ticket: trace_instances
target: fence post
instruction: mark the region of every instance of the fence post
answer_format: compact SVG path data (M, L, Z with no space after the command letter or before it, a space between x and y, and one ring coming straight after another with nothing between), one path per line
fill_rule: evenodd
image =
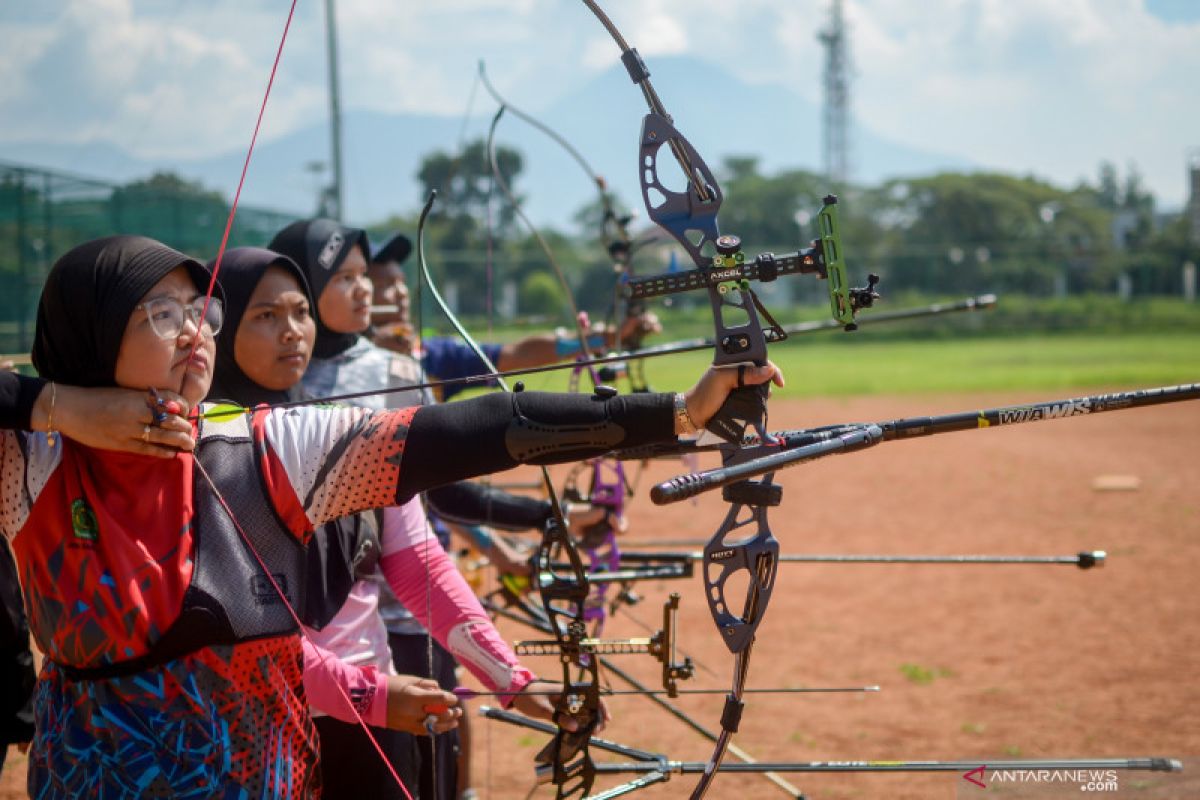
M1133 286L1131 276L1126 272L1122 272L1117 279L1117 292L1120 299L1126 302L1131 299Z
M1195 263L1188 261L1183 264L1182 269L1182 275L1183 295L1186 302L1195 302L1196 298L1197 280L1197 268Z
M18 173L17 188L17 229L16 242L18 273L18 284L20 288L17 316L17 343L22 353L31 345L27 333L29 287L30 283L27 266L28 236L27 224L25 171L21 169Z

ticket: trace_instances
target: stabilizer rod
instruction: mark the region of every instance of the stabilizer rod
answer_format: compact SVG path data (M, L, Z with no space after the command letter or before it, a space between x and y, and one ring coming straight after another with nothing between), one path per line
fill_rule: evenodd
M1096 395L932 416L911 417L873 423L857 423L774 433L770 444L756 444L746 449L766 454L745 458L734 467L724 467L678 476L655 486L650 492L655 504L673 503L733 482L774 471L780 467L801 463L823 455L857 449L884 441L917 438L945 433L1080 416L1200 399L1200 382L1171 386ZM662 447L641 448L615 453L621 459L682 455L686 453L728 449L728 443L697 445L693 443L672 443ZM817 446L827 444L833 449L827 452Z

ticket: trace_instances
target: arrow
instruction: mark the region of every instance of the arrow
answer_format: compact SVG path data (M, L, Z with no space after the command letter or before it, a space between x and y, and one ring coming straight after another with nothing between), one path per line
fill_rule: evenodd
M878 684L859 687L832 687L752 688L746 689L745 693L857 693L880 692L882 688ZM497 692L477 690L466 687L456 687L449 691L461 699L466 700L482 697L509 697L517 695L534 696L549 696L556 697L564 693L560 691L547 691ZM599 689L600 696L612 696L631 695L642 696L647 695L656 696L669 694L668 690L642 689L621 690L617 689ZM676 690L678 695L689 695L728 694L728 689L685 688Z
M1034 564L1077 566L1080 570L1103 567L1107 561L1107 552L1103 550L1085 550L1073 555L994 555L972 554L922 555L856 554L784 554L777 558L782 563L863 564ZM664 571L655 577L669 577L665 569L672 562L695 562L704 560L703 552L654 551L622 552L621 561L634 564L649 563L658 565Z

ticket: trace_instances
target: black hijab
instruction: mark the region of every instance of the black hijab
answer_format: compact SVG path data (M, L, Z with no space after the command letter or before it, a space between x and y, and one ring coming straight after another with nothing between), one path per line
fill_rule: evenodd
M277 233L268 246L271 250L289 257L297 263L306 275L312 292L314 317L317 324L317 336L313 354L315 358L330 358L347 350L357 342L359 333L337 333L326 327L320 316L317 302L332 277L355 246L360 246L364 259L370 261L370 247L365 230L344 226L333 220L319 218L294 222Z
M32 357L33 363L42 378L85 387L111 386L115 384L115 368L126 326L135 308L154 285L177 267L185 267L199 291L207 291L210 275L198 261L154 240L139 236L113 236L87 242L70 250L54 264L44 285L39 303ZM215 295L223 299L218 286Z
M235 356L235 343L237 332L252 295L269 267L276 266L283 268L296 278L311 307L316 307L304 273L292 259L273 251L260 248L243 247L229 250L224 254L218 274L218 281L224 291L226 299L225 321L217 338L217 350L213 382L208 395L209 399L225 399L250 407L263 403L271 404L300 399L301 393L299 384L285 390L271 390L253 381L238 365ZM212 271L215 261L210 261L207 266Z

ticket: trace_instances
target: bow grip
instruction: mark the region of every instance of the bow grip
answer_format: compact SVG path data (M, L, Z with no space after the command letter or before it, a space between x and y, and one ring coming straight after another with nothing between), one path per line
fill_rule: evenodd
M708 422L705 428L725 441L738 445L744 441L746 427L752 427L764 443L771 440L765 429L767 400L770 392L769 382L752 386L741 386L730 393L723 404Z

